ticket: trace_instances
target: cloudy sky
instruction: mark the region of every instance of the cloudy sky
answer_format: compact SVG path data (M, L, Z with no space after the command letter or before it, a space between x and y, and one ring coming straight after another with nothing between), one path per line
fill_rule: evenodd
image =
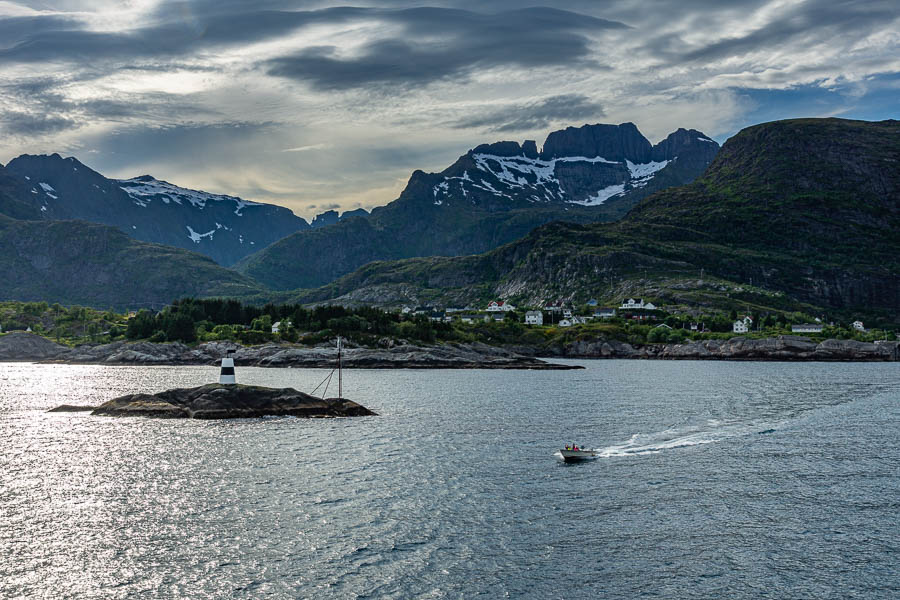
M678 127L697 128L721 142L742 127L763 121L802 116L837 116L875 120L900 117L900 10L896 0L713 0L555 0L551 2L460 0L423 3L398 0L344 4L312 1L244 0L0 0L0 163L25 152L72 155L107 176L124 178L147 173L183 186L284 205L306 218L327 208L373 207L396 199L412 169L441 170L478 143L501 140L544 139L548 132L571 124L633 122L654 143Z

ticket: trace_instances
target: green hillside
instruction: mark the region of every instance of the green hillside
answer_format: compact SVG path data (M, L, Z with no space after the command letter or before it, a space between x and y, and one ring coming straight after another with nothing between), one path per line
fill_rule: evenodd
M3 300L44 301L117 308L162 307L175 298L185 296L223 296L242 297L259 292L259 287L252 280L222 267L203 255L166 246L135 241L113 227L77 221L21 221L0 215L0 277Z

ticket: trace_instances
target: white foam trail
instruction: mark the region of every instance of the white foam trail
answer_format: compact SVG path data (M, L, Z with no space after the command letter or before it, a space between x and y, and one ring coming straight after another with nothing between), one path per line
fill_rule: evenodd
M692 427L676 429L671 428L660 432L644 434L634 434L627 442L598 449L598 456L605 458L659 453L666 450L706 444L717 442L723 439L746 433L751 429L745 424L738 424L724 425L720 421L710 420L705 427Z
M611 457L658 453L667 450L681 447L692 446L716 442L721 438L707 437L702 434L694 434L683 437L642 444L635 441L636 436L624 444L609 446L599 450L598 456L605 458Z

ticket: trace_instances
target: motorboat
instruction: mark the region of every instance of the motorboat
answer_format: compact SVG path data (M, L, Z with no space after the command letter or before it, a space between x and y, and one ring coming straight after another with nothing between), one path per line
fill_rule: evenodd
M565 449L560 449L559 452L565 462L577 462L590 459L597 457L598 453L595 449L582 448L574 449L567 448Z

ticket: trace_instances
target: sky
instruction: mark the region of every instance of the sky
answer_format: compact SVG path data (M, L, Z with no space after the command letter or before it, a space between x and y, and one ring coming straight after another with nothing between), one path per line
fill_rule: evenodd
M126 178L146 173L182 186L282 205L307 218L328 209L348 210L383 205L398 197L413 170L441 171L472 147L484 142L533 139L540 145L551 130L586 124L633 122L653 144L680 127L695 128L722 142L746 125L793 117L900 118L900 5L894 0L715 0L557 0L540 3L504 0L336 2L263 0L51 0L28 2L0 0L0 163L24 153L56 153L74 157L108 177Z

